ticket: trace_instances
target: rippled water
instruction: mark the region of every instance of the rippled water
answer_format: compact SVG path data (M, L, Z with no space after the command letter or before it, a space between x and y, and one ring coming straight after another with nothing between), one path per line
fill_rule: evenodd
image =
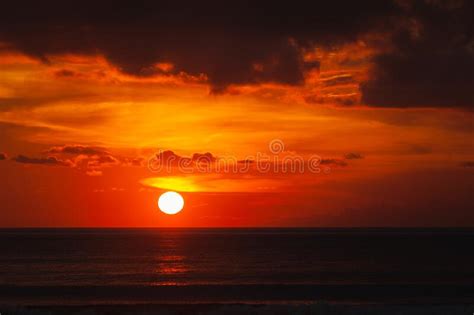
M474 254L471 247L474 242L474 233L470 231L439 230L356 230L290 229L63 229L49 230L0 230L0 284L32 285L148 285L231 284L303 284L406 283L474 283Z

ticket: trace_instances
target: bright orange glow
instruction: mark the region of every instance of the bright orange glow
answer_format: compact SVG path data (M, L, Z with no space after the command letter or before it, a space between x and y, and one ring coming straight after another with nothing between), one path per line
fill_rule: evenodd
M176 192L171 191L163 193L160 197L158 201L158 205L161 211L167 214L172 215L179 213L182 209L184 205L184 200L182 196L178 193Z
M319 68L306 72L301 85L285 85L274 82L233 84L223 93L212 94L205 74L189 74L177 71L172 63L163 62L155 65L156 76L133 76L122 72L102 55L59 54L48 56L48 64L16 52L0 52L0 189L0 226L18 227L33 226L215 226L357 226L393 224L421 225L429 212L431 225L456 225L470 215L470 194L473 178L472 113L451 108L399 108L367 106L362 103L360 85L371 76L371 59L380 47L363 41L332 48L316 48L305 52L305 61L321 62ZM212 153L219 161L235 161L223 165L238 166L238 172L214 171L180 171L177 158L169 171L152 171L147 163L158 152L167 150L191 160L195 153ZM314 155L327 159L320 172L305 172L275 171L274 165L266 171L257 172L257 157L282 160L296 155L307 161ZM178 216L156 216L156 192L177 191L185 194L188 210ZM283 140L285 149L278 156L269 151L269 143L274 139ZM456 212L432 211L433 207L441 209L469 209ZM255 63L255 71L265 71L265 64ZM247 165L248 171L240 172Z

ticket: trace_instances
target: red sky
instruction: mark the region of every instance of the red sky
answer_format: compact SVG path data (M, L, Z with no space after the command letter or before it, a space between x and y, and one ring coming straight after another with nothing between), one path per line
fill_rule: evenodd
M449 226L474 226L473 193L474 177L472 39L465 35L462 22L469 3L405 2L395 1L386 6L368 2L362 8L371 24L358 20L334 23L324 20L322 13L333 12L343 20L350 13L327 4L315 18L323 30L309 32L316 26L290 19L287 25L254 13L237 17L244 25L237 29L223 18L222 7L214 10L196 26L202 46L193 40L194 24L180 24L187 14L163 25L141 10L103 16L100 7L90 17L80 10L72 12L56 4L36 16L32 7L27 13L30 19L23 21L15 4L3 22L5 31L0 31L0 227L58 226ZM185 199L185 209L173 217L157 210L157 199L164 190L180 191ZM302 159L302 171L281 171L283 159ZM175 160L168 169L158 171L149 165L158 158ZM245 169L239 173L215 169L219 162ZM270 171L262 171L257 160L260 155L270 159ZM207 172L202 171L198 153L210 158ZM269 146L273 140L285 146L275 152ZM316 156L318 172L307 166ZM175 30L176 41L162 34ZM273 7L275 16L290 14ZM190 162L186 171L176 161ZM163 15L175 18L173 7ZM462 21L449 28L450 18ZM125 16L129 24L120 23Z

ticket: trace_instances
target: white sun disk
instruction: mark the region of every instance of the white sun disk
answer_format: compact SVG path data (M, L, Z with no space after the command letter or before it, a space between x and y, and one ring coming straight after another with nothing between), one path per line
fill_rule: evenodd
M169 191L164 193L159 197L158 202L159 209L164 213L172 215L177 213L181 211L184 205L184 200L182 196L178 193L173 191Z

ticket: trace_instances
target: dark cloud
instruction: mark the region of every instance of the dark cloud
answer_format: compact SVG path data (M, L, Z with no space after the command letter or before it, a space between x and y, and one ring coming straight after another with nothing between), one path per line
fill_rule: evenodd
M332 95L328 96L319 94L314 94L316 95L309 95L305 97L304 98L307 103L314 104L334 104L342 106L351 106L355 105L360 104L360 99L358 95Z
M321 165L327 165L342 166L346 166L348 165L346 161L342 159L336 158L322 158L320 162Z
M117 156L110 153L108 149L102 147L73 144L69 145L62 145L53 147L43 152L44 154L53 155L46 158L31 158L23 155L22 154L12 159L20 163L34 164L57 165L67 166L79 170L83 171L90 176L98 176L102 175L102 169L110 167L119 166L129 167L130 166L143 166L144 159L141 157L129 157Z
M55 157L50 157L42 158L44 157L38 158L30 157L23 155L19 155L11 159L19 163L30 164L50 165L51 166L67 166L70 165L66 162L59 159Z
M6 153L0 153L0 162L2 160L6 160L7 158L7 157Z
M331 45L354 40L360 35L376 27L380 29L379 22L397 14L401 11L392 1L384 0L348 1L334 0L330 1L297 1L292 3L240 1L206 1L183 3L172 1L143 1L138 2L86 1L68 3L61 1L50 1L32 2L14 1L3 4L0 14L0 40L11 44L18 49L47 63L49 54L68 53L101 54L125 73L144 77L161 71L152 66L158 62L171 62L175 66L171 72L178 73L183 71L192 75L206 74L214 92L221 91L231 84L243 84L265 82L274 82L293 85L302 83L304 71L319 66L318 62L304 62L301 49L314 45ZM74 74L66 70L57 75L69 76Z
M55 72L54 71L54 75L57 77L75 77L80 76L77 72L70 70L66 69L62 69Z
M164 150L166 151L161 151L151 158L148 165L151 170L161 170L167 167L177 167L192 168L201 164L206 164L213 165L219 158L209 152L205 153L194 153L191 157L181 156L170 150ZM347 160L363 159L363 156L359 153L349 153L341 158L336 157L334 158L323 158L318 162L322 165L329 165L343 167L348 166ZM248 158L243 160L235 160L236 163L240 165L251 165L257 162ZM264 161L264 164L272 163L269 161ZM300 160L297 158L295 163L299 163ZM287 161L293 161L290 157ZM300 163L306 163L303 159Z
M473 1L456 1L456 5L447 5L450 1L408 1L405 23L393 34L392 43L394 47L390 52L375 56L375 68L370 80L362 85L363 102L369 105L391 107L461 107L472 108L474 104L474 46L473 28L474 10Z
M156 165L160 165L177 166L183 164L184 164L188 165L192 163L192 159L188 157L184 157L177 154L170 150L164 150L166 151L161 151L154 156L150 161Z
M474 168L474 161L464 161L460 163L460 166L467 168Z
M109 155L109 153L105 148L93 146L77 145L66 145L64 146L59 146L53 147L46 151L46 153L54 154L58 154L63 153L61 154L82 155Z
M375 56L373 72L369 80L361 85L362 102L371 106L396 107L472 107L474 96L474 76L473 1L401 1L379 0L353 1L298 1L290 3L237 1L229 2L208 1L191 3L144 1L129 3L106 1L83 1L72 3L56 0L36 2L11 1L3 4L0 13L0 42L6 42L27 54L48 63L48 55L64 53L102 54L112 63L125 73L138 76L147 76L164 72L153 65L159 62L171 62L174 66L168 73L204 74L208 79L213 92L223 92L230 84L249 84L267 82L295 85L303 83L305 71L319 67L319 61L304 62L303 50L314 45L334 47L341 43L352 41L369 32L384 32L394 48ZM323 87L351 83L354 79L349 75L323 81ZM359 99L331 97L330 102L347 106L359 104ZM0 99L3 108L27 104L30 100L15 99ZM62 69L55 73L56 77L69 77L78 75L69 69ZM317 96L309 96L308 102L324 103L329 101ZM39 99L34 104L48 101Z
M348 160L361 159L365 158L364 157L362 154L355 152L350 152L352 153L348 153L344 155L344 158Z
M201 153L194 153L192 157L192 160L197 163L211 163L216 161L216 157L212 154L209 152L207 152L203 154Z
M168 166L184 166L188 167L197 164L208 163L206 164L214 163L218 158L209 152L203 153L194 153L191 157L187 157L179 155L170 150L164 150L166 151L161 151L154 156L151 163L155 163L155 166L159 165Z

